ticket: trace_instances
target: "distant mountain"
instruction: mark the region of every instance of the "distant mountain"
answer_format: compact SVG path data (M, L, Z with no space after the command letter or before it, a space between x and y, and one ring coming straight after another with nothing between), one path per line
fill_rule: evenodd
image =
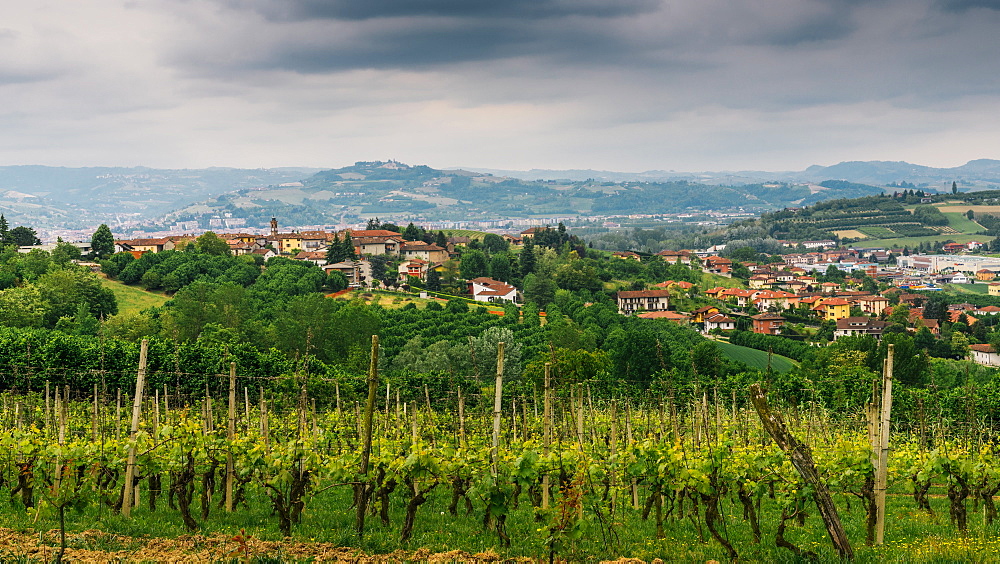
M905 182L922 189L948 190L953 180L964 190L994 189L1000 186L1000 160L978 159L958 167L946 168L935 168L903 162L877 161L851 161L829 166L814 165L803 171L749 171L685 172L654 170L636 173L629 173L593 170L554 170L534 169L527 171L469 168L474 171L528 180L579 180L591 179L618 182L641 181L682 180L725 185L764 183L772 181L817 183L824 180L840 180L877 186L898 185Z
M318 169L299 168L253 169L218 168L169 170L140 167L127 168L117 167L72 168L39 166L0 166L0 209L8 218L42 227L65 227L69 228L103 222L113 223L117 219L147 219L156 217L190 203L241 188L265 186L296 181L315 173Z
M958 167L940 169L901 162L845 162L830 166L813 166L798 172L737 171L707 172L652 171L633 173L590 170L553 170L507 171L488 169L441 170L389 161L371 161L331 170L300 168L254 169L217 168L182 170L113 167L69 168L38 166L0 166L0 210L11 223L46 228L84 229L104 222L124 228L141 223L149 230L172 228L185 221L183 229L240 227L257 228L266 226L271 216L281 216L283 225L354 223L375 216L392 221L435 221L728 211L758 212L809 205L825 199L861 197L899 188L919 188L926 191L949 190L953 180L965 191L1000 187L1000 161L983 159Z
M397 222L426 221L490 220L511 218L680 213L712 210L758 212L814 203L824 199L861 196L882 193L882 188L846 182L829 184L773 182L720 185L681 179L650 181L613 181L590 176L582 180L529 180L462 170L438 170L425 166L411 166L393 161L373 161L321 172L293 185L273 186L266 189L240 190L189 205L165 216L164 224L196 221L203 226L207 218L243 218L247 227L264 227L272 216L280 216L284 225L305 225L353 223L374 217Z

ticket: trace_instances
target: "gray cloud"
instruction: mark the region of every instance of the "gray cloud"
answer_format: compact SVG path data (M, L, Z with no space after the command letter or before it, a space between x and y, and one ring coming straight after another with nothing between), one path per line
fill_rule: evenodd
M597 0L359 0L227 0L229 5L236 8L253 10L272 20L302 20L317 19L362 20L382 18L413 17L495 17L516 19L535 18L554 18L574 16L605 18L634 15L655 9L661 0L619 0L612 2Z
M1000 0L939 0L939 4L944 10L951 11L965 11L979 8L993 10L1000 10Z
M752 3L723 0L520 0L336 1L304 0L145 0L124 5L118 0L96 0L88 6L38 0L44 7L18 6L6 15L0 34L0 120L7 136L0 144L0 161L177 166L218 165L328 165L388 156L440 166L647 168L790 168L834 160L922 160L998 155L996 104L1000 103L1000 11L984 0L774 0Z

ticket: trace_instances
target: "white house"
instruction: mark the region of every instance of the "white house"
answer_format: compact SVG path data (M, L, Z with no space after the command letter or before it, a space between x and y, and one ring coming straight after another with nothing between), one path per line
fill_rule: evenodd
M735 320L726 316L721 313L715 313L715 314L705 317L704 324L704 329L706 333L711 331L714 329L719 329L725 331L735 329Z
M619 312L626 315L640 311L664 311L668 309L669 299L669 290L641 290L637 291L618 291L617 298Z
M499 302L503 301L516 302L517 294L517 289L503 282L484 277L469 280L470 291L475 301L486 302Z
M969 346L970 352L970 360L979 364L989 366L1000 366L1000 355L995 351L991 345L987 344L974 344Z

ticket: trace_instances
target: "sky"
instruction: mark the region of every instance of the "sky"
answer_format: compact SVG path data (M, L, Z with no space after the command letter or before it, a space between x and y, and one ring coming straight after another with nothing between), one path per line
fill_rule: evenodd
M460 166L505 169L592 169L622 171L795 170L853 160L898 160L946 168L979 158L1000 158L1000 0L87 0L34 0L5 5L0 23L0 164L40 164L66 166L145 166L166 168L303 166L333 168L364 160L396 160L442 168Z

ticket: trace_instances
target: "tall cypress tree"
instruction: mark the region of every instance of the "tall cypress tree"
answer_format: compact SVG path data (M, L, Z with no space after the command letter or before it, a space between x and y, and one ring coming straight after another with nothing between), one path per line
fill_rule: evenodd
M341 260L354 260L358 259L352 239L349 233L345 233L344 238L341 244L343 259Z
M326 252L326 260L328 264L332 264L341 262L344 260L343 255L343 249L338 234L334 234L334 238L328 246Z
M0 247L8 243L9 233L9 225L3 214L0 214Z
M526 237L524 240L523 248L520 254L520 263L522 276L526 276L529 274L534 272L536 263L534 250L535 248L534 242L532 237Z

